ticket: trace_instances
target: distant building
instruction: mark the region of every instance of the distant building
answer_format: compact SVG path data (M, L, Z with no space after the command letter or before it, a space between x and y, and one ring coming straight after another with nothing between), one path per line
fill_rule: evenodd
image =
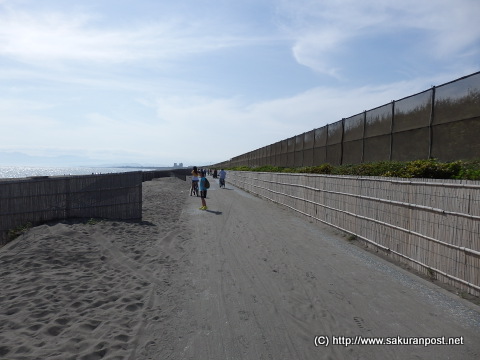
M179 164L175 163L174 163L173 167L176 168L183 168L183 163L177 163Z

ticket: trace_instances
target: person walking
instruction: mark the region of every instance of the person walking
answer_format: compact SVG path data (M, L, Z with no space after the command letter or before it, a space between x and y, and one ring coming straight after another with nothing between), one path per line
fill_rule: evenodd
M225 173L224 169L220 169L222 170L219 173L219 177L220 189L223 185L223 188L225 188L225 184L226 172Z
M205 174L204 172L200 172L200 179L199 184L202 207L198 208L201 210L207 210L206 199L205 201L207 194L207 190L209 186L208 184L208 180L206 179Z
M192 177L192 182L190 192L190 196L192 196L192 193L198 197L198 190L199 174L198 170L196 166L194 166L192 172L191 171Z

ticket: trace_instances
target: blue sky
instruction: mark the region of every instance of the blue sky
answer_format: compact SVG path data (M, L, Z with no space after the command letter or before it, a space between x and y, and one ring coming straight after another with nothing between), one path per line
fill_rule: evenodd
M61 156L67 165L134 163L164 166L179 162L189 165L200 165L218 162L336 121L480 70L480 1L476 0L387 0L179 0L175 1L143 0L0 0L0 163L14 152L38 158L38 164L45 165Z

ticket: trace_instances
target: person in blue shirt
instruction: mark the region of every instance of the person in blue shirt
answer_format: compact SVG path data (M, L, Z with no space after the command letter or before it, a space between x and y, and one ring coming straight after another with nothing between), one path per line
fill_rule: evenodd
M205 185L206 177L205 179L205 174L202 170L200 173L200 179L199 183L200 195L201 199L202 207L200 207L200 210L207 210L206 199L205 201L207 194L207 189Z
M220 181L219 179L220 187L221 189L221 187L225 188L225 183L226 173L222 168L221 171L219 173Z

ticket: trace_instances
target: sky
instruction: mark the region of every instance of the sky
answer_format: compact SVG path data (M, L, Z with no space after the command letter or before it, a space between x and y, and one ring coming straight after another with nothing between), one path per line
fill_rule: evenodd
M480 0L178 0L0 0L0 165L84 165L129 164L165 166L181 163L187 166L214 164L422 91L480 70Z

